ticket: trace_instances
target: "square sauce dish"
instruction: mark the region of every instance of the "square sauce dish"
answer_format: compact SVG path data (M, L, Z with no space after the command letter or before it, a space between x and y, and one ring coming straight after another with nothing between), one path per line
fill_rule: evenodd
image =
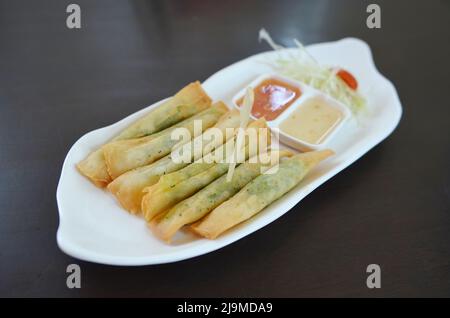
M351 115L350 110L340 102L330 96L319 91L306 84L275 74L265 74L259 76L248 85L254 89L254 101L250 116L254 119L264 117L273 133L278 134L281 142L300 151L307 151L324 149L344 125ZM242 104L246 88L245 86L232 99L234 107L239 108Z

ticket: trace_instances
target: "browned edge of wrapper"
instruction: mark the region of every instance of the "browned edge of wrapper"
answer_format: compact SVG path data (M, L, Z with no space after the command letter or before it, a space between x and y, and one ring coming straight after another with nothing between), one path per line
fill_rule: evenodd
M103 156L103 152L99 149L95 150L89 154L86 158L79 162L75 164L75 166L79 173L86 178L92 183L96 186L100 188L105 188L112 180L112 179L107 170L106 165L104 166L104 170L105 174L103 176L95 175L91 174L89 170L88 169L84 169L83 165L89 157L93 154L98 151L100 151Z

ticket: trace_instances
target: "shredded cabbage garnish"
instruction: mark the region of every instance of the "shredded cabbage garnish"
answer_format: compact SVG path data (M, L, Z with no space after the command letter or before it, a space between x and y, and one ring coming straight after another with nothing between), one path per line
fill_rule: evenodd
M337 74L340 69L321 65L314 59L297 39L294 39L297 49L296 50L282 51L285 47L275 43L265 29L261 29L259 33L259 41L265 40L275 51L280 51L279 57L270 63L271 67L278 73L285 76L302 82L313 87L338 100L350 108L354 115L365 108L366 104L365 98L356 90L351 89Z

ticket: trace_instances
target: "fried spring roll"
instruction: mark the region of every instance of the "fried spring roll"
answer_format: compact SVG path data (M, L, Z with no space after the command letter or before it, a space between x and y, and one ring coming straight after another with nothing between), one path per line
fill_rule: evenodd
M162 176L178 170L190 164L183 162L176 163L171 157L171 153L165 157L149 165L134 169L123 174L108 184L108 188L116 197L122 206L131 213L139 213L141 210L141 202L144 194L143 189L156 183L159 179ZM239 112L233 109L222 116L213 128L219 129L222 133L223 139L211 141L203 140L202 154L206 154L223 144L227 139L233 136L226 134L226 129L230 128L234 129L239 127ZM207 131L202 135L197 137L190 142L191 153L193 158L194 153L193 148L198 139L202 139Z
M233 145L235 144L236 138L232 140L228 140L226 144L218 148L213 152L207 154L202 158L184 168L172 173L162 176L159 181L158 184L150 188L144 189L145 192L154 192L161 191L169 189L173 187L177 184L190 178L212 167L217 163L213 160L204 160L209 157L215 155L215 153L221 153L224 158L228 155L225 153L229 150L234 150ZM267 128L267 122L262 118L248 124L247 129L250 128L250 129ZM270 144L270 134L267 135L268 140L267 144Z
M334 151L328 150L309 152L297 155L279 164L278 171L273 174L267 174L259 176L249 183L233 197L220 205L204 218L191 226L191 229L198 234L209 239L214 239L230 228L250 218L259 212L271 203L279 198L289 191L301 181L311 169L321 161L332 155Z
M184 128L188 130L192 137L196 120L201 123L201 130L202 132L216 123L222 115L226 113L228 109L224 104L217 104L188 119L167 129L160 135L155 138L151 136L147 137L143 137L138 140L133 139L117 141L109 143L102 147L108 172L113 180L122 174L132 169L147 165L165 156L171 152L173 147L179 144L179 141L172 138L172 133L175 129Z
M225 174L192 196L180 202L169 210L168 212L157 217L149 224L156 235L164 241L169 241L177 231L185 225L192 223L199 220L215 208L230 198L252 180L271 167L271 164L264 164L260 162L251 163L247 161L236 168L231 181L227 182ZM270 156L278 156L279 159L292 156L292 153L288 151L271 151ZM271 163L276 161L272 159Z
M143 190L147 193L142 197L142 209L145 219L149 221L159 214L165 211L177 203L193 194L224 174L228 172L229 163L225 161L222 163L193 163L185 168L173 173L174 176L169 175L162 177L158 183ZM265 120L262 119L249 125L248 130L259 128L263 123L266 128ZM245 143L245 160L249 157L250 153L249 145ZM270 129L266 130L267 135L266 137L269 142L270 138ZM255 134L258 136L260 132L258 129ZM248 138L245 138L245 142L248 143Z
M146 136L162 130L195 114L207 108L211 105L211 99L202 88L200 82L197 81L188 85L182 89L176 94L161 105L139 119L124 130L112 140L122 140ZM106 167L102 149L97 149L90 154L83 160L77 164L78 170L95 184L100 187L106 186L111 180Z

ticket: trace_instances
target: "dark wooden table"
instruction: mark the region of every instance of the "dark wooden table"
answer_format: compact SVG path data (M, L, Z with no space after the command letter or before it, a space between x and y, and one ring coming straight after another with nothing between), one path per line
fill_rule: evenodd
M371 2L357 1L130 1L76 1L82 9L82 29L70 31L66 26L66 7L70 1L30 1L0 1L0 296L181 296L293 296L450 296L450 106L448 97L450 62L450 1L376 1L382 8L382 29L372 31L366 27L366 7ZM223 67L248 56L269 49L257 41L257 32L263 25L286 46L294 36L307 44L338 39L349 36L358 37L370 43L379 70L396 84L404 109L403 118L398 128L387 140L305 199L290 212L269 226L234 244L208 255L172 264L132 268L106 266L79 261L64 254L58 249L55 238L58 221L55 192L63 160L70 146L84 133L112 123L172 93L194 79L202 80ZM382 272L382 288L375 290L366 288L366 266L371 263L380 264ZM82 289L66 288L66 266L72 263L80 264L82 272Z

